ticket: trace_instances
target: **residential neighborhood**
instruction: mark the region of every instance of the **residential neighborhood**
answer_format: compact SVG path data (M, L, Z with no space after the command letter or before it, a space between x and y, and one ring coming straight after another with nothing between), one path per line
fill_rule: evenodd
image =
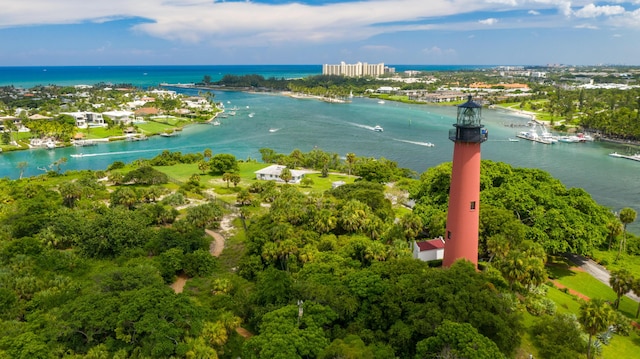
M155 89L144 90L128 85L113 86L105 84L95 85L55 86L39 86L29 89L16 88L12 86L0 87L0 129L3 133L0 145L3 151L8 151L39 147L51 148L76 144L86 144L88 140L94 141L146 137L180 129L190 123L200 123L210 121L221 111L221 106L213 102L213 94L208 92L206 96L186 96L169 90Z

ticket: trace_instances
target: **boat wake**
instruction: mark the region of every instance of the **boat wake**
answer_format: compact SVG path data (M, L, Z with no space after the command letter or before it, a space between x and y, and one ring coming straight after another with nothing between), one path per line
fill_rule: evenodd
M370 126L354 123L350 122L347 122L347 123L356 127L357 127L373 131L375 131L375 127L374 126Z
M149 150L145 150L123 151L110 152L96 153L90 153L72 154L71 157L76 157L74 158L83 157L89 157L106 156L122 154L140 153L151 152L157 152L160 150L156 149L150 149Z
M423 142L413 141L398 139L393 139L393 140L406 143L413 144L421 146L430 147L435 147L435 144L434 144L430 142Z
M90 157L107 156L125 154L145 153L154 152L161 152L163 149L146 149L148 150L143 150L121 151L110 152L94 153L83 153L71 155L71 157L77 158L84 157ZM165 148L169 151L173 151L182 149L189 148L201 147L201 145L193 145L189 146L182 146L170 148Z

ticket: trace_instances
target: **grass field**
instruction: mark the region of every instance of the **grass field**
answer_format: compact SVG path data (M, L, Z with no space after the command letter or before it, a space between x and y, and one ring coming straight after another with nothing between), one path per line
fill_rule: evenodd
M144 122L146 123L137 124L138 129L144 134L149 136L162 133L169 130L173 130L177 128L177 126L173 124L162 123L156 122Z

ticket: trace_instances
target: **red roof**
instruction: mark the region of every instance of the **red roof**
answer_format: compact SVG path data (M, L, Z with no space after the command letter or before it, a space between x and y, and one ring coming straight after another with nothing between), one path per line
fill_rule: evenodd
M416 243L418 247L421 252L424 251L431 250L444 249L444 241L439 238L435 238L437 239L427 240L429 241L416 242Z

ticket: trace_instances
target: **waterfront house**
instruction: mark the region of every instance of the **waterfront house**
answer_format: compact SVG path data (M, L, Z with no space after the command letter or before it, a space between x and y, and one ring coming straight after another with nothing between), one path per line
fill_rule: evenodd
M75 122L75 126L79 128L96 127L105 127L106 125L101 113L93 112L68 112L62 114L68 115L74 118Z
M119 124L127 124L131 123L132 119L133 112L129 111L125 111L115 110L116 111L111 111L105 112L101 115L109 117L114 123Z
M262 169L255 172L257 180L269 180L273 181L284 182L280 177L280 175L286 166L280 165L272 165L263 169ZM291 169L290 171L292 177L289 183L299 183L304 176L305 171L295 170Z
M376 93L386 94L390 94L399 91L399 87L382 86L383 87L379 87L376 91Z
M413 252L413 258L418 259L423 261L442 260L444 257L444 239L441 237L435 239L424 241L414 241Z

